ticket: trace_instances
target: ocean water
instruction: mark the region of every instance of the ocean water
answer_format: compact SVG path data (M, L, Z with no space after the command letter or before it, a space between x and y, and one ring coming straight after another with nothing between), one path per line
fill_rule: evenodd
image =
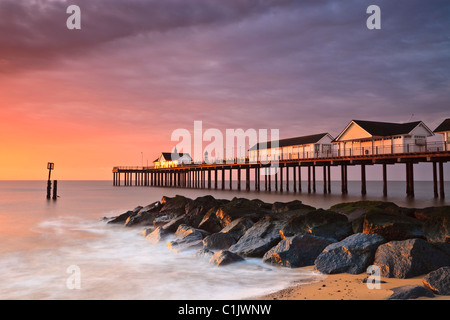
M332 182L332 194L323 195L318 182L316 194L286 192L197 190L189 189L141 187L113 187L110 181L58 181L59 200L55 201L45 199L46 181L0 181L0 299L242 299L282 289L295 281L314 281L321 277L318 273L278 267L265 264L259 259L248 259L244 262L219 268L193 257L193 252L173 253L163 244L155 246L148 243L142 235L142 228L129 228L107 225L102 218L115 216L139 205L143 206L161 199L162 195L172 196L179 194L192 198L208 194L217 198L230 199L234 197L258 198L268 202L298 200L318 208L328 208L335 203L361 200L358 182L349 182L349 195L341 197L339 182ZM431 182L416 182L416 198L412 200L405 197L405 187L403 182L390 182L388 186L390 196L386 198L381 197L381 182L368 182L368 196L363 199L393 201L402 206L418 207L449 205L448 200L434 199ZM446 182L446 190L450 191L449 186Z

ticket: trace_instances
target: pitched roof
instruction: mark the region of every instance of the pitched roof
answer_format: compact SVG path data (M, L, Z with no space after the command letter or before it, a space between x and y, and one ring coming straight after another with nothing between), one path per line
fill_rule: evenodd
M436 133L450 131L450 118L448 118L444 120L434 131Z
M189 157L189 159L191 159L190 155L187 153L178 153L162 152L161 154L167 162L168 161L172 161L177 160L185 156ZM157 159L152 162L158 162L160 158L159 156Z
M373 121L353 120L353 121L373 136L390 136L402 134L406 134L410 132L422 122L418 121L406 123L399 123L377 122Z
M385 137L406 134L410 133L416 127L421 124L432 134L431 130L424 125L422 121L418 121L405 123L394 123L373 121L357 120L352 120L342 132L336 137L334 141L338 141L338 140L350 126L353 122L359 126L372 136Z
M284 147L298 145L303 145L307 144L316 143L324 137L325 136L330 134L327 133L323 133L319 134L311 135L306 136L290 138L279 140L278 139L278 147ZM271 148L272 143L273 143L277 142L275 139L274 141L264 142L259 143L253 146L249 149L249 151L261 149L267 149ZM330 135L331 139L333 138Z

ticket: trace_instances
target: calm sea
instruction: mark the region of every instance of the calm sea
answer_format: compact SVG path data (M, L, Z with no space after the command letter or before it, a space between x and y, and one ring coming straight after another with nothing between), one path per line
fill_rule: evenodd
M318 208L328 208L335 203L361 200L358 182L349 182L349 195L341 197L339 183L333 181L331 194L323 196L320 182L316 194L244 191L225 191L143 187L113 187L110 181L59 181L58 189L59 199L55 201L45 199L46 181L0 181L0 299L240 299L267 293L285 287L294 281L313 281L321 276L315 273L271 266L262 263L260 259L248 259L243 263L217 268L193 257L193 252L175 253L168 250L164 244L157 246L149 244L141 234L142 229L107 225L101 218L114 216L140 205L146 205L160 199L163 195L172 196L179 194L192 198L211 193L216 198L231 199L235 197L258 198L268 202L298 200ZM368 182L368 196L363 199L395 201L400 206L419 207L450 205L449 201L433 200L432 182L415 182L416 199L412 200L405 198L405 186L403 182L389 182L389 199L381 197L382 190L380 182ZM450 185L446 182L446 189L450 196ZM72 282L75 275L80 282Z

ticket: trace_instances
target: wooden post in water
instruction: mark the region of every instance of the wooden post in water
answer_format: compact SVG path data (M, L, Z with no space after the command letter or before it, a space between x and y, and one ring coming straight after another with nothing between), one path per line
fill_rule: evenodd
M367 194L366 181L366 173L365 164L361 164L361 193L362 195L366 195Z
M54 163L48 162L47 167L47 168L49 171L47 185L47 196L46 194L47 199L51 199L51 172L54 168Z
M432 162L433 174L433 184L434 198L438 198L438 192L437 175L437 168L436 161L434 161Z
M52 198L53 200L57 200L57 180L54 180L53 185L53 194Z

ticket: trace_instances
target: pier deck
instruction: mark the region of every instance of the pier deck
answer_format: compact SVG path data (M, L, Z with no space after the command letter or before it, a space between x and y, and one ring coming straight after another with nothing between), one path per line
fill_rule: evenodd
M307 179L307 193L316 192L316 170L320 167L323 171L323 193L331 193L331 167L340 166L341 193L348 194L347 166L361 166L361 195L367 194L366 182L366 166L382 165L383 196L387 196L387 165L405 165L406 175L406 193L408 197L414 197L414 164L423 163L431 163L433 170L433 185L434 197L445 198L443 163L450 161L450 151L428 151L428 152L363 155L353 156L340 156L297 159L288 159L278 160L278 170L272 170L273 174L268 174L274 163L249 162L248 158L244 159L237 159L223 163L195 163L167 168L141 167L113 167L113 186L144 186L217 189L225 189L226 185L232 190L233 172L237 173L237 189L241 191L242 173L245 173L245 189L250 191L250 177L253 170L253 181L255 190L262 190L262 183L261 178L263 178L263 190L268 191L288 191L291 186L294 192L302 192L302 171L306 171Z

